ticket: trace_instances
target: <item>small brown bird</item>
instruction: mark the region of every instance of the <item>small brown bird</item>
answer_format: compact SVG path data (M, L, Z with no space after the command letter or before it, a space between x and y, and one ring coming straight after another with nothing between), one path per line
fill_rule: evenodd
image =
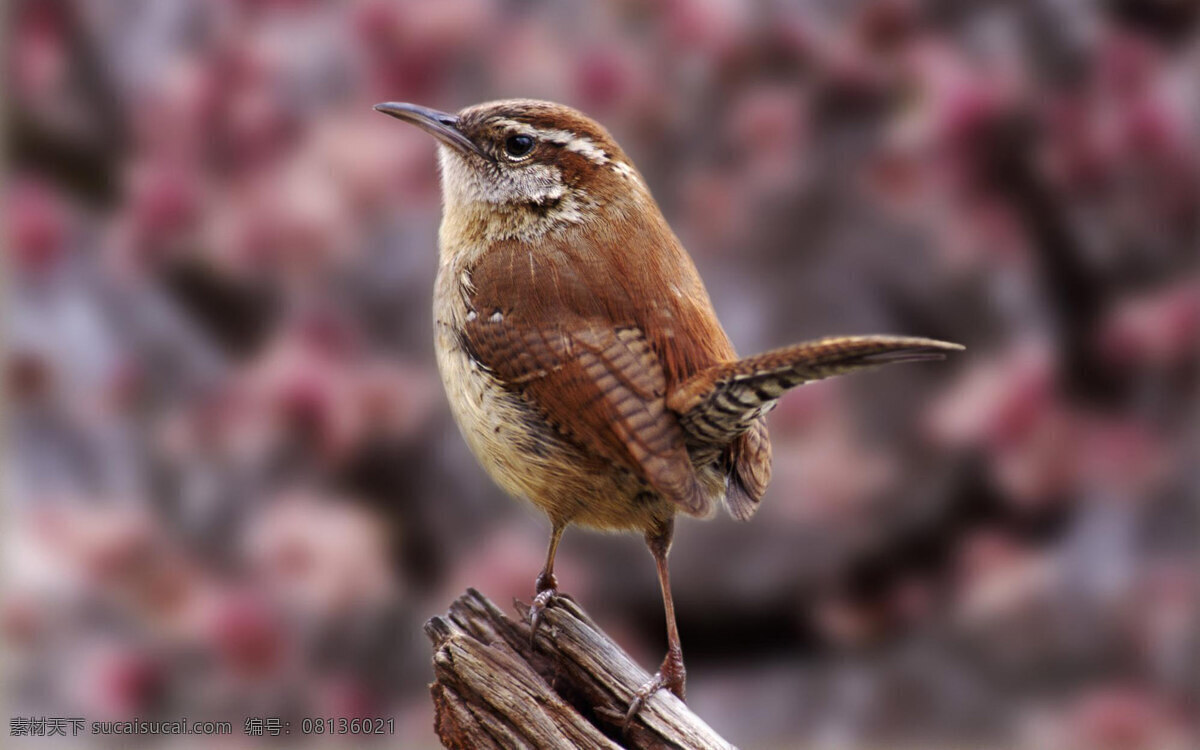
M567 525L642 532L657 565L666 614L669 649L658 673L636 696L627 715L631 719L650 695L665 686L684 699L685 673L666 566L676 513L710 517L722 500L732 516L743 521L755 514L770 478L771 450L764 417L786 390L807 382L883 364L935 359L961 346L920 337L856 336L820 339L740 360L718 320L694 264L669 227L640 174L608 132L593 120L568 106L532 100L506 100L482 104L449 114L406 103L381 103L375 109L418 126L438 139L444 205L434 302L437 361L454 416L476 458L507 493L530 501L549 516L553 528L531 613L532 626L557 593L553 559Z

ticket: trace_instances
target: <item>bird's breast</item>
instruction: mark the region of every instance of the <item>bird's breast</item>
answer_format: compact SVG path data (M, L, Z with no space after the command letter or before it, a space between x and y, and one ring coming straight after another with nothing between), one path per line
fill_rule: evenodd
M534 499L538 494L537 481L538 463L549 461L554 447L539 423L537 416L518 394L511 392L485 367L472 356L467 345L464 331L468 316L476 314L468 304L465 285L470 283L466 271L456 269L450 264L443 264L439 272L434 299L435 347L439 371L454 418L474 455L497 483L510 494Z

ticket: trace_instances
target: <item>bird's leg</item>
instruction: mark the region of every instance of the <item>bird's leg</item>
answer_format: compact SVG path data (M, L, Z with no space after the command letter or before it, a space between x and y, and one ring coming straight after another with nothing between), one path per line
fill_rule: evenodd
M535 643L537 630L541 621L541 615L550 604L553 598L557 596L557 579L553 572L555 557L558 545L565 528L565 524L558 522L554 522L548 549L546 562L536 581L536 593L529 610L531 629L530 635L531 643Z
M624 725L626 729L649 698L660 689L667 688L683 701L685 697L685 687L686 673L676 621L671 591L667 560L673 536L674 519L670 519L658 528L646 533L646 543L655 559L662 593L667 626L668 650L658 671L652 679L638 690L626 714Z

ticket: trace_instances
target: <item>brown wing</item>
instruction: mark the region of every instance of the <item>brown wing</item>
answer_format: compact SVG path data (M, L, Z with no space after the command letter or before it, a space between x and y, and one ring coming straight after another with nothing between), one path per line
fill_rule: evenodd
M684 434L675 416L666 409L667 376L657 353L633 315L622 315L623 303L610 297L621 286L604 285L603 270L583 256L565 257L570 248L540 248L537 257L519 243L501 243L491 247L471 270L467 299L474 311L464 329L466 344L472 356L510 388L523 394L565 438L631 472L688 512L701 515L709 511L687 451ZM598 285L609 292L596 292Z

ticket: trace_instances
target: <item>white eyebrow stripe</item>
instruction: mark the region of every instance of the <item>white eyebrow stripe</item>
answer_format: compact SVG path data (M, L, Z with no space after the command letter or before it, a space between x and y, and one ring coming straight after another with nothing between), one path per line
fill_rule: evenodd
M610 165L615 172L628 180L641 184L641 181L636 171L628 164L622 161L612 161Z
M562 146L568 150L578 153L598 165L603 165L609 162L609 155L591 139L568 131L557 129L539 129L528 124L509 119L495 119L494 123L515 133L541 139Z
M602 165L609 161L608 154L601 148L596 145L591 139L584 137L575 137L565 144L566 149L580 154L594 163Z

